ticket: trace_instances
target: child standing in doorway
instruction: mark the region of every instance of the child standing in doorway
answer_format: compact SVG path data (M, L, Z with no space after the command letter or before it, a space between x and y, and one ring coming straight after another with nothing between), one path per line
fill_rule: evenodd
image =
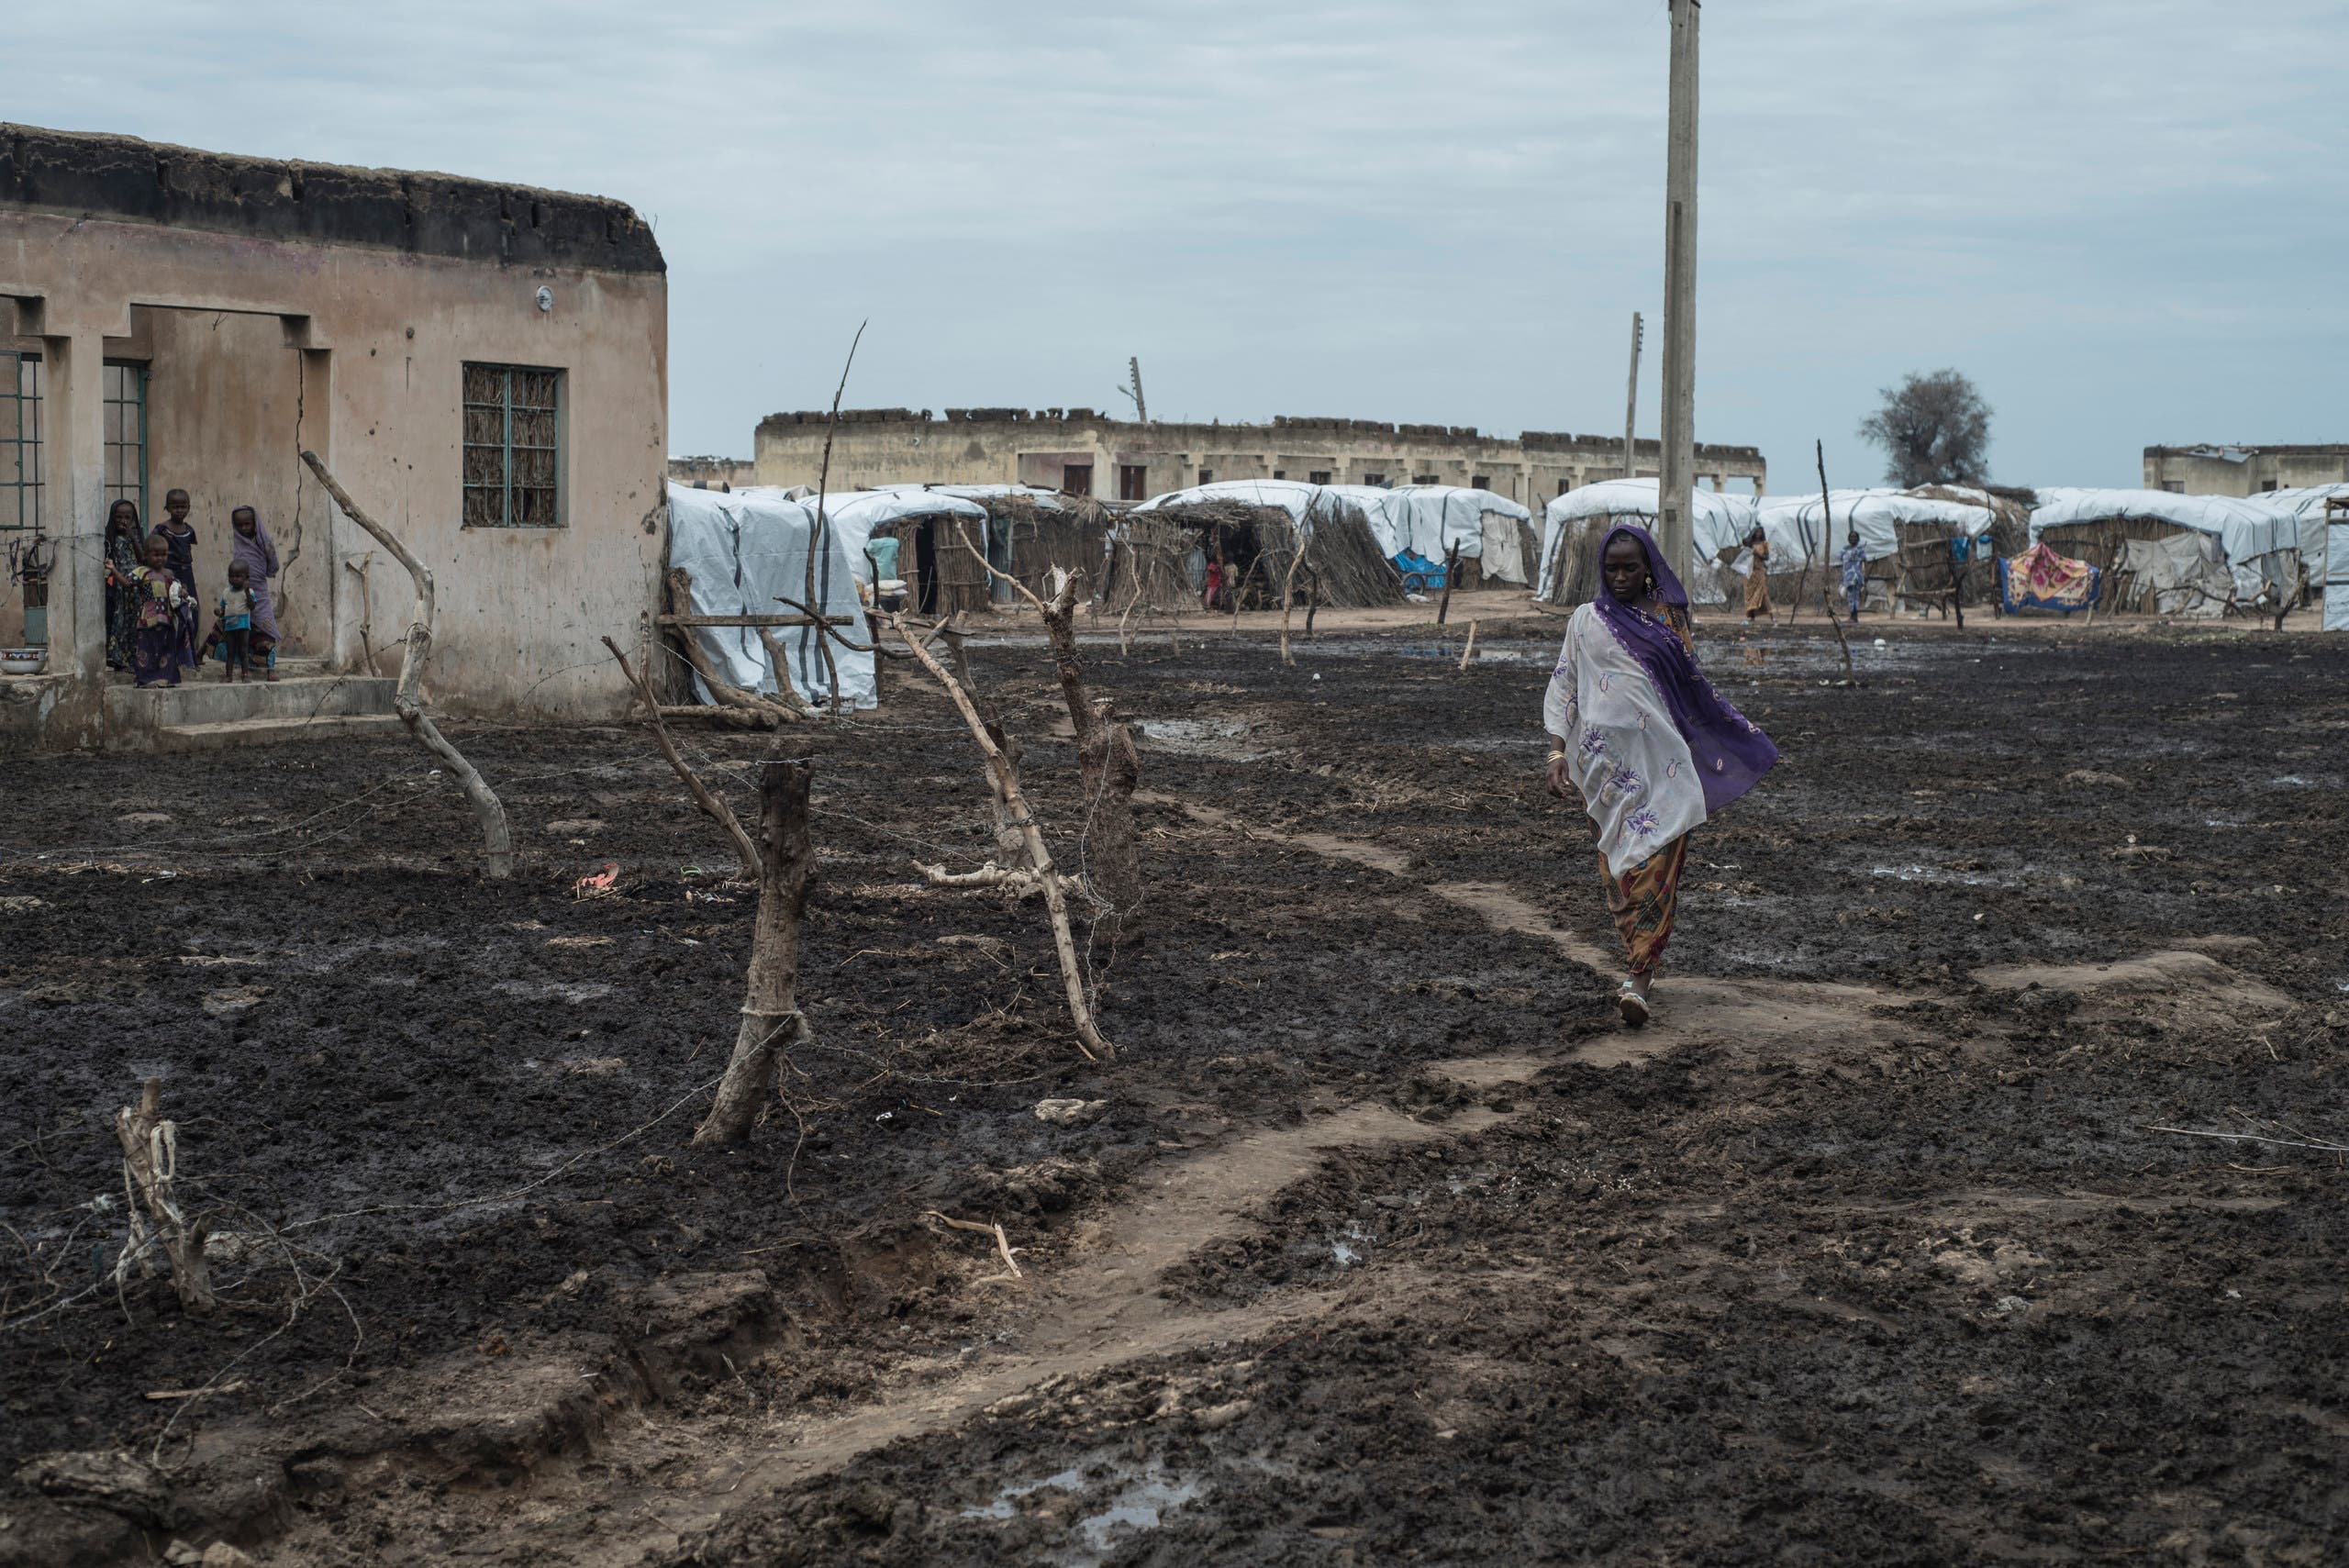
M241 561L232 562L228 571L228 591L217 600L217 616L209 646L217 645L224 663L223 682L250 678L252 664L251 639L256 598L250 584L250 568Z
M152 535L164 539L168 552L167 566L192 605L200 603L193 565L193 552L199 537L187 520L191 508L189 494L183 488L169 489L164 498L165 517L152 529Z
M279 680L274 651L280 634L270 579L280 572L280 562L272 538L252 506L240 505L232 511L231 562L247 569L246 583L251 597L249 658L263 669L266 682Z

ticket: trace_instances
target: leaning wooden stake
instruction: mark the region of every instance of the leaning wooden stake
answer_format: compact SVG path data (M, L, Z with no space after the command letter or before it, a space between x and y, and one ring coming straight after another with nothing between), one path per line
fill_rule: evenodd
M1066 879L1055 865L1019 784L1016 770L995 742L966 690L925 646L908 635L901 612L886 612L891 626L930 673L947 690L983 754L991 787L1009 817L1019 826L1030 865L987 880L989 885L1019 885L1032 882L1044 898L1081 1052L1093 1062L1114 1059L1116 1050L1097 1030L1085 993L1084 973L1073 937L1066 895ZM940 885L955 885L942 867L921 867L926 876Z
M1115 720L1112 699L1093 697L1085 681L1074 634L1075 578L1069 576L1041 610L1076 740L1081 779L1085 800L1085 883L1095 911L1094 932L1114 949L1130 934L1145 894L1130 801L1139 783L1139 755L1128 726Z
M1086 808L1080 846L1085 846L1082 891L1093 911L1092 932L1114 949L1124 938L1145 896L1130 801L1139 781L1139 754L1127 726L1115 720L1113 700L1091 695L1076 645L1073 625L1080 574L1054 566L1047 582L1049 600L985 562L966 532L958 529L963 544L991 575L1009 585L1039 612L1046 629L1076 743ZM1020 752L990 712L990 732L1008 757L1015 778ZM952 643L957 673L978 701L959 638Z
M173 1283L184 1310L193 1317L207 1317L218 1307L204 1251L209 1230L208 1221L188 1222L173 1194L176 1160L175 1124L160 1117L161 1079L145 1079L138 1106L118 1108L115 1126L123 1152L127 1194L135 1195L130 1210L131 1240L117 1267L117 1274L136 1258L142 1262L150 1230L169 1261ZM139 1209L142 1204L147 1217L142 1224Z
M758 850L723 799L711 793L677 751L662 720L662 712L646 674L633 668L622 651L608 636L601 639L614 656L645 709L657 746L697 804L728 833L736 849L742 881L760 880L763 866Z
M1474 656L1478 626L1478 621L1473 617L1469 624L1469 629L1459 667L1459 673L1464 675Z
M509 828L501 802L467 759L441 735L425 710L420 684L431 646L435 600L434 577L400 541L360 507L313 451L304 450L299 455L340 509L406 568L417 593L394 696L394 710L418 741L445 764L463 790L481 826L484 840L487 875L502 879L511 875L514 862Z
M743 1142L774 1086L776 1060L785 1050L811 1037L796 1000L799 927L811 886L814 861L808 828L808 803L812 764L807 761L769 760L761 767L760 895L737 1041L711 1109L691 1140L696 1147Z
M1299 569L1303 566L1309 546L1309 537L1301 532L1297 550L1292 556L1284 582L1280 646L1280 656L1285 666L1293 666L1295 662L1291 649L1290 633L1291 612L1295 602L1295 584Z
M1822 582L1823 605L1831 626L1834 628L1842 650L1848 685L1857 687L1861 684L1855 673L1849 643L1828 592L1827 584ZM1831 505L1823 458L1823 440L1815 443L1822 495L1822 511L1828 543L1831 548L1832 526Z

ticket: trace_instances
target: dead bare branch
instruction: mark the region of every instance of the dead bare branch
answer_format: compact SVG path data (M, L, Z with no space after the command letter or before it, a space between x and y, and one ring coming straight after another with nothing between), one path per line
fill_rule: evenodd
M618 662L622 673L638 694L659 750L703 811L719 824L732 840L740 864L740 881L758 880L763 870L759 851L726 803L708 789L678 752L662 721L662 711L646 674L633 668L623 652L608 636L601 639Z
M431 646L435 593L432 574L398 539L360 507L313 451L305 450L300 457L341 510L387 550L409 572L417 595L394 697L394 709L413 736L444 763L462 789L481 826L484 840L487 875L497 880L510 876L514 866L511 837L502 803L466 758L441 735L425 710L420 683Z

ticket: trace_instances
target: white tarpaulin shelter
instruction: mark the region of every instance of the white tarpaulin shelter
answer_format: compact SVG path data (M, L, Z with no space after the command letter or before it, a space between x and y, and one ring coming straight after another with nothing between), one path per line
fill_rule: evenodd
M987 540L987 512L975 501L958 492L965 487L896 485L880 489L835 493L824 497L824 514L827 529L838 529L847 542L851 564L859 581L871 584L874 567L864 547L880 527L909 517L946 515L967 520L974 542ZM816 503L811 496L801 503L813 517ZM1001 491L1018 490L1019 486L1000 486Z
M726 493L695 489L672 483L668 487L671 565L690 574L690 614L720 616L793 614L776 596L804 600L817 519L812 501L794 501L778 489L756 488ZM816 591L826 616L848 619L839 629L857 644L865 640L854 568L862 562L864 534L840 526L828 500L824 545L814 552ZM778 691L777 673L757 628L698 627L688 630L718 675L747 690L771 695ZM800 696L813 703L829 699L828 666L816 627L778 628L774 632L785 651L790 684ZM856 651L834 639L831 651L843 700L855 707L873 707L877 700L874 654ZM701 702L713 700L696 675L693 684Z
M2349 631L2349 513L2336 512L2332 515L2342 520L2330 522L2327 530L2327 548L2321 626L2326 631Z
M1816 495L1773 497L1761 503L1757 514L1771 547L1772 572L1797 572L1811 564L1838 562L1847 534L1856 528L1864 553L1871 562L1896 555L1901 550L1901 525L1925 525L1952 535L1977 537L1988 534L1997 519L1986 498L1983 505L1918 496L1886 487L1831 491L1825 498Z
M2302 560L2312 591L2322 591L2328 579L2327 561L2340 558L2329 550L2326 536L2326 502L2333 497L2349 497L2349 483L2288 488L2261 494L2248 498L2255 505L2275 508L2292 517Z
M1574 489L1550 502L1545 510L1536 596L1553 603L1559 585L1554 580L1562 539L1575 545L1601 519L1632 520L1653 531L1658 509L1658 482L1653 477L1601 481ZM1736 548L1754 524L1754 499L1699 489L1695 491L1692 521L1695 561L1685 584L1694 602L1710 604L1724 603L1729 592L1714 564L1722 550Z
M2111 561L2090 561L2110 572L2132 573L2141 589L2150 589L2162 613L2218 614L2222 610L2230 580L2236 595L2247 603L2266 581L2284 586L2297 582L2300 541L2298 519L2278 507L2240 498L2142 490L2050 487L2038 490L2039 504L2031 516L2030 535L2034 544L2050 530L2105 524L2162 524L2199 537L2199 549L2132 528ZM2078 556L2077 536L2056 542Z
M1510 498L1472 487L1413 484L1380 492L1386 527L1393 531L1389 558L1406 551L1441 563L1454 548L1462 559L1480 560L1484 578L1523 584L1531 582L1519 540L1519 528L1531 524L1531 511Z

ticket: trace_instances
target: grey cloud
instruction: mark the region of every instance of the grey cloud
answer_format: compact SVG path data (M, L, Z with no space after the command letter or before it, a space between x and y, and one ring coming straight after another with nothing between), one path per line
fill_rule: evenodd
M11 117L244 151L450 170L619 195L655 218L672 265L673 444L743 453L761 413L823 401L857 319L874 318L851 397L874 403L1106 404L1127 353L1141 352L1160 410L1203 417L1318 412L1525 428L1606 428L1620 418L1622 340L1631 310L1659 311L1665 14L1656 0L1556 5L948 4L620 6L32 3L13 20ZM2349 43L2349 18L2334 2L1720 0L1706 8L1699 410L1705 438L1761 441L1787 489L1808 484L1810 438L1824 435L1839 483L1875 473L1851 431L1880 384L1947 362L1975 373L1999 411L1994 462L2017 481L2129 483L2148 439L2337 438L2349 160L2327 83Z

